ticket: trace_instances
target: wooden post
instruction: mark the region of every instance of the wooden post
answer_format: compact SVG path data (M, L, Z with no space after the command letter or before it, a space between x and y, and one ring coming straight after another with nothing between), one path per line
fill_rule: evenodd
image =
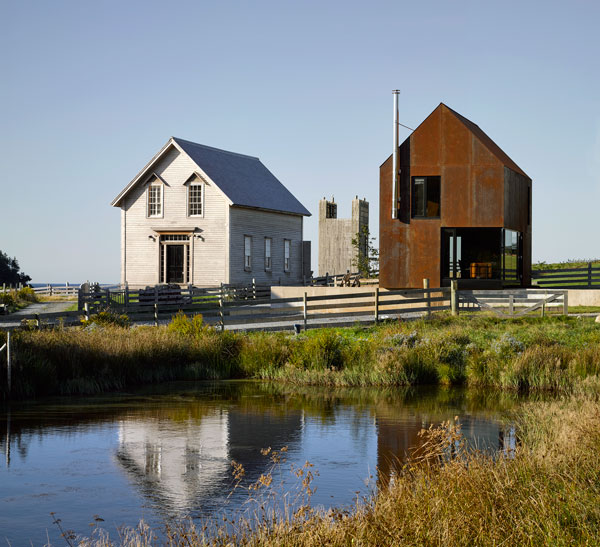
M12 372L11 370L12 366L11 343L11 333L9 329L7 332L7 340L6 344L7 356L7 384L9 394L11 389L11 383L12 377L11 379Z
M252 278L252 283L253 299L256 299L256 285L255 278Z
M374 319L376 324L379 320L379 287L376 287L375 290L374 296L375 300L374 305Z
M37 329L40 330L41 330L41 328L39 314L34 314L34 318L36 322Z
M53 294L53 288L51 284L48 284L48 291L50 296L54 295Z
M159 325L158 318L158 308L159 306L157 301L155 301L154 306L154 322L156 327L160 326Z
M568 290L564 290L563 297L563 315L568 315L569 311L568 310Z
M86 301L84 304L85 321L89 321L90 319L89 304L90 303Z
M304 292L303 299L303 314L304 330L306 333L307 327L307 292Z
M424 294L426 299L427 317L430 318L431 316L431 303L430 299L431 297L429 291L429 286L430 286L428 278L424 278L423 281Z
M592 263L590 262L588 262L588 287L591 288L592 286Z
M456 317L459 313L458 304L458 293L457 280L451 280L451 314Z
M545 313L546 301L545 301L547 297L547 291L545 291L544 295L544 299L542 303L541 312L541 317L545 317Z
M225 328L224 315L223 288L223 284L221 284L221 290L219 298L219 310L221 325L221 329L223 332Z
M127 313L129 301L129 291L128 284L125 285L124 298L124 304L125 310Z
M509 296L509 315L513 315L514 313L514 296L515 295L511 294Z

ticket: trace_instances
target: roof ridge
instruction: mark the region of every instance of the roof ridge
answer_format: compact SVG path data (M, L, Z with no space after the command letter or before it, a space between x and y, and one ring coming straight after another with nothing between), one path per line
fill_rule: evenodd
M253 159L260 161L258 157L238 153L218 148L205 145L184 139L178 137L172 136L171 138L176 142L181 142L189 144L203 148L220 152L236 156Z

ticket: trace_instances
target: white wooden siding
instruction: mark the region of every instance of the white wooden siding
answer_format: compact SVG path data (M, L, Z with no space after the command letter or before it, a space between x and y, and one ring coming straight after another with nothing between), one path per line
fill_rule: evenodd
M302 261L302 216L235 207L230 207L229 216L229 283L249 283L254 279L259 283L278 284L280 280L284 284L301 281L302 277L301 267ZM252 236L252 271L244 271L244 235ZM271 250L272 268L270 272L265 272L264 261L264 237L272 238ZM284 272L284 239L289 239L291 243L291 263L290 272Z
M216 285L228 281L226 269L227 253L226 234L227 220L229 206L222 193L210 183L205 183L203 217L187 217L187 193L188 187L184 184L197 169L196 165L184 154L172 147L152 169L164 182L163 205L163 218L147 218L145 178L133 189L122 202L122 282L126 281L132 286L154 285L159 282L159 238L151 239L150 235L156 236L153 228L162 230L190 228L197 228L196 235L190 243L192 262L190 269L191 283L202 286Z

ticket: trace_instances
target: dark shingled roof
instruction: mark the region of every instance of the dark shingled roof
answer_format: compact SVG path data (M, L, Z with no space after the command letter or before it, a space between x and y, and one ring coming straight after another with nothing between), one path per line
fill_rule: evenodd
M287 212L300 215L310 216L310 213L262 163L258 158L235 153L210 147L173 137L173 141L182 148L185 152L210 178L231 201L233 205Z

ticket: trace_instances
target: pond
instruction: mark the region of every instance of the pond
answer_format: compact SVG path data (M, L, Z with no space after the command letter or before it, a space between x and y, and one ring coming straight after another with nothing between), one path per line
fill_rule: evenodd
M0 408L0 538L12 545L45 544L48 536L54 545L65 544L49 513L55 512L64 527L87 536L96 514L105 520L102 524L113 536L120 525L136 525L141 518L157 528L173 517L207 518L241 510L252 510L246 486L272 472L274 490L297 492L298 482L290 468L300 469L308 460L314 467L312 506L351 507L357 498L376 491L379 471L382 480L390 477L409 452L420 444L420 430L457 416L469 445L488 451L508 451L514 448L514 430L501 424L502 415L522 402L515 394L450 388L347 389L301 388L259 382L233 381L216 383L176 383L132 393L98 397L55 399ZM284 460L273 470L271 456L260 452L270 447L275 451L285 447ZM243 466L245 474L239 488L235 488L232 460Z

